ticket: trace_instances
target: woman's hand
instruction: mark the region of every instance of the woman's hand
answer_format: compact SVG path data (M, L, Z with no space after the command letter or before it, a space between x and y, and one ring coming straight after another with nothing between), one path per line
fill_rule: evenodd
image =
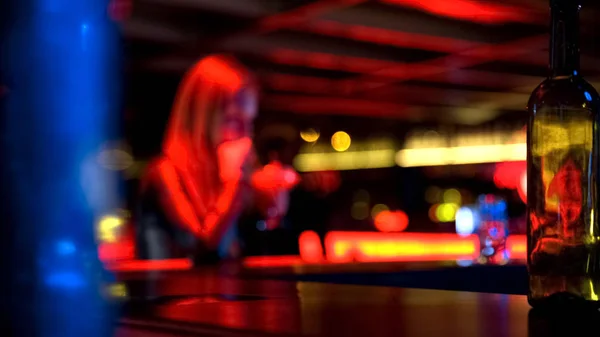
M284 166L279 161L273 161L262 168L256 171L252 174L251 181L252 186L258 191L271 193L276 191L285 190L289 190L299 183L300 179L299 175L290 167Z
M252 141L249 137L245 137L238 140L224 142L217 147L217 152L219 167L219 172L221 180L225 183L237 182L241 180L243 176L243 170L248 160L252 145Z
M269 229L273 229L287 212L289 204L289 190L295 186L300 180L299 176L291 167L285 167L278 162L274 161L254 173L251 178L251 184L256 192L256 200L258 208L266 218Z

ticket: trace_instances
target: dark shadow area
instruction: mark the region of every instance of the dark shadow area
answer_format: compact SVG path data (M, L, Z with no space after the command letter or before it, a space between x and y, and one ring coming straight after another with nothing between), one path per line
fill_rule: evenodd
M275 278L285 280L292 280L304 282L321 282L326 283L397 287L463 291L522 295L527 293L527 271L525 266L476 266L463 268L451 268L435 270L405 271L397 273L356 273L297 275L274 276Z

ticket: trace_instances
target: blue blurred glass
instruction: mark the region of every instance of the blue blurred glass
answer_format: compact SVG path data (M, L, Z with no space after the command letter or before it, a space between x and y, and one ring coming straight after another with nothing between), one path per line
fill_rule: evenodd
M477 208L480 222L477 230L480 240L480 246L481 252L480 257L480 261L495 263L504 263L507 257L506 246L506 242L508 235L508 218L506 202L502 199L492 195L483 195L478 198Z
M3 117L1 126L2 184L3 203L2 215L7 227L1 246L3 277L0 296L3 310L11 317L7 335L23 336L90 337L111 336L114 318L103 292L103 288L111 279L98 259L94 231L94 220L118 203L118 186L111 187L117 180L112 172L101 167L96 157L103 144L118 137L117 119L120 103L118 29L108 17L108 0L8 0L8 24L3 24L2 67L0 73L8 88L8 95L2 99Z

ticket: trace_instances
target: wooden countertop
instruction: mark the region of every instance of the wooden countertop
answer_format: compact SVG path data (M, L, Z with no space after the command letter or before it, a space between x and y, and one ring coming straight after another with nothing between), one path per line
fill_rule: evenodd
M157 273L136 279L125 278L131 301L126 307L125 314L121 322L123 327L129 329L129 333L121 332L121 336L136 336L131 329L146 329L154 334L202 336L263 336L272 335L345 337L350 336L396 337L461 336L511 337L552 335L569 327L560 327L564 320L537 316L533 323L525 296L437 290L409 289L393 287L345 285L320 283L243 279L232 276L221 276L212 271L196 272ZM152 298L139 299L150 294ZM538 331L532 331L536 326Z
M531 311L525 296L457 291L418 289L382 286L302 282L291 280L275 280L257 276L254 272L229 267L214 269L123 274L117 276L126 286L128 294L118 337L215 336L297 336L348 337L354 336L379 337L455 337L476 337L565 336L588 335L584 330L599 331L600 314L562 313L542 314ZM418 264L400 266L355 266L347 270L325 268L308 272L331 272L350 273L394 270L401 274L436 266ZM492 274L481 278L478 282L486 282L500 274ZM433 274L441 278L440 283L448 282L443 273ZM305 270L288 270L289 273L304 274Z

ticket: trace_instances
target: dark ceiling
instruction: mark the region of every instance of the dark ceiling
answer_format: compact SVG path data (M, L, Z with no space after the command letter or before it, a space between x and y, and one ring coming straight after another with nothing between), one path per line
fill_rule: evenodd
M123 24L127 57L128 91L128 116L138 127L141 119L146 121L145 132L158 132L163 127L178 80L187 68L203 55L214 52L233 53L259 74L263 88L262 110L263 120L281 121L324 127L345 121L364 126L367 119L370 131L392 125L421 123L477 125L495 120L522 118L528 95L546 73L549 17L547 0L511 0L489 1L465 0L330 0L138 0L133 3L133 14ZM600 77L600 49L597 44L600 27L595 22L600 6L585 6L582 15L582 66L586 77L593 82Z

